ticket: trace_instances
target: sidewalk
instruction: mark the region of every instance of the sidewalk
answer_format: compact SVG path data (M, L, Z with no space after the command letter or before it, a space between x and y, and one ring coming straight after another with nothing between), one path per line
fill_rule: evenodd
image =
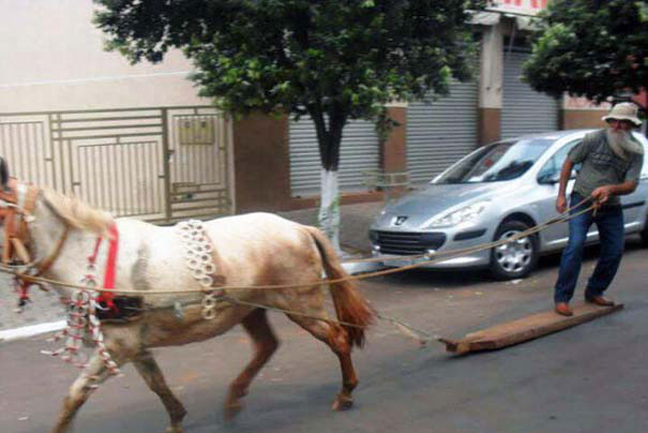
M3 289L3 293L0 297L0 339L8 334L14 335L13 331L6 333L10 330L49 323L58 322L53 328L60 327L64 316L64 311L55 293L46 293L36 289L31 291L33 302L21 313L15 313L17 298L11 291L11 277L6 274L0 274L0 284ZM341 228L340 237L342 246L345 251L354 254L368 254L370 247L368 236L368 228L373 218L382 206L382 202L347 205L341 206ZM288 219L307 225L316 225L318 209L308 209L277 213ZM43 327L36 327L32 329L27 329L27 333L38 333L43 331Z

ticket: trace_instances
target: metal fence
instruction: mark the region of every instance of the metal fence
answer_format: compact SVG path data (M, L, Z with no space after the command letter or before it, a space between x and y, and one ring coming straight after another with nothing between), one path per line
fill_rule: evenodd
M209 106L166 107L19 113L0 113L0 155L7 160L12 175L20 179L76 196L94 206L109 211L117 217L130 216L155 222L170 222L188 218L205 218L232 213L229 154L231 146L231 126L220 112Z

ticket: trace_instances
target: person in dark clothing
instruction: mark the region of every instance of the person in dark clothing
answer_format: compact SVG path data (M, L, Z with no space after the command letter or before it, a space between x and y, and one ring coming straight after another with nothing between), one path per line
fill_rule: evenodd
M582 141L571 150L562 167L556 209L561 214L567 209L566 186L574 166L581 164L570 198L571 214L576 213L592 204L590 200L583 202L587 197L594 201L595 209L579 215L569 220L569 241L562 255L559 273L555 286L554 299L556 313L565 316L573 315L569 303L574 293L581 267L583 249L589 228L593 222L597 224L601 246L600 257L593 273L589 279L585 291L585 301L602 306L611 306L615 303L603 295L611 283L619 267L624 247L624 222L619 196L631 193L636 189L643 165L643 147L632 135L632 129L642 125L637 116L637 106L632 103L621 103L614 106L609 114L603 118L610 127L587 134Z

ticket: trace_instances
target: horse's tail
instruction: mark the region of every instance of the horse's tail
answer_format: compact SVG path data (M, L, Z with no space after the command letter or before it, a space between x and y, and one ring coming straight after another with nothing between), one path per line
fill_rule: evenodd
M348 324L343 326L347 331L351 344L362 348L365 338L364 329L374 321L374 314L370 306L351 281L342 281L329 285L338 320ZM331 244L324 234L316 227L304 226L314 240L320 253L325 271L329 279L339 279L349 276L341 265Z

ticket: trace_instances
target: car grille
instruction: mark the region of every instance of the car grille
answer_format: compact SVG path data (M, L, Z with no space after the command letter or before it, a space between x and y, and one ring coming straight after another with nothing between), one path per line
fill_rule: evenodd
M380 246L380 253L384 254L407 255L423 254L429 250L438 250L444 243L446 239L446 234L437 232L427 233L397 232L377 231L370 231L370 237L374 245Z

